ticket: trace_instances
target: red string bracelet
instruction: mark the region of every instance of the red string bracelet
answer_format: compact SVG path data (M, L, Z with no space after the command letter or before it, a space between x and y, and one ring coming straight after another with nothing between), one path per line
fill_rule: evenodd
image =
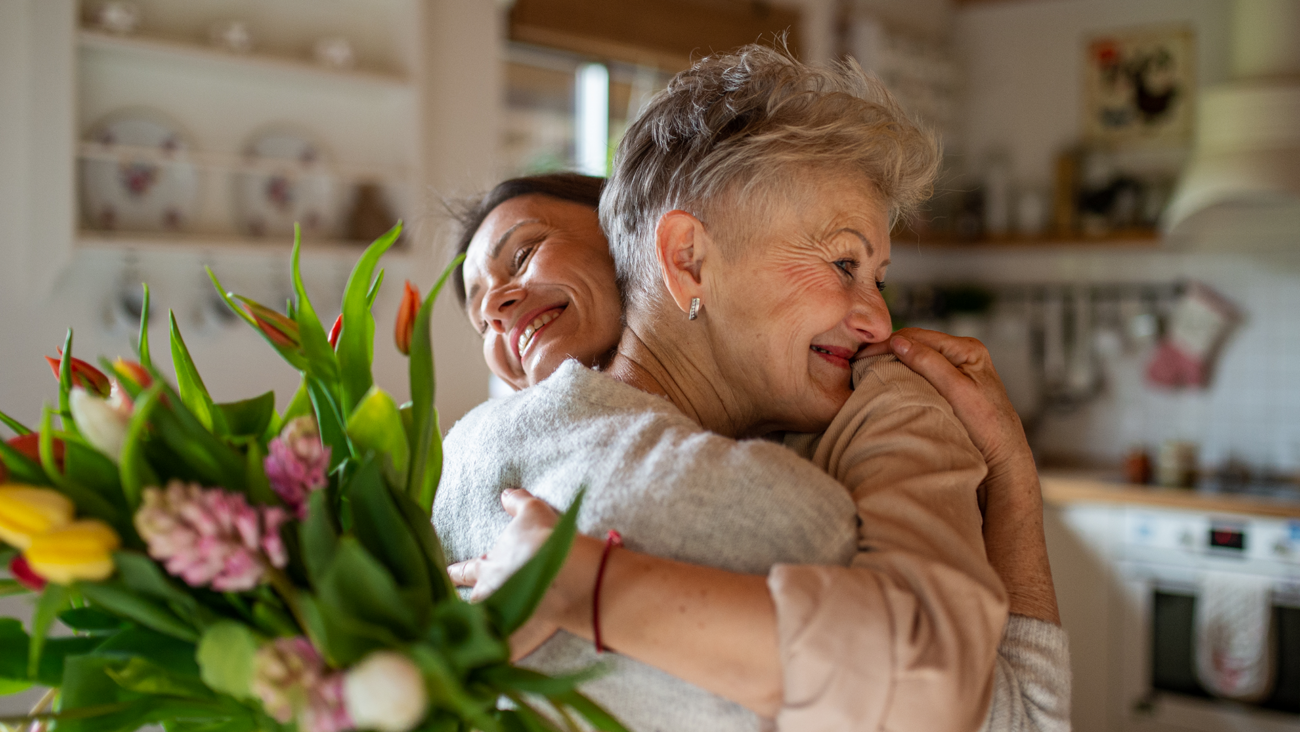
M599 653L604 652L605 648L602 642L599 609L600 611L600 595L605 570L610 553L614 547L623 545L622 536L615 530L609 530L607 535L594 586L592 602L592 612L595 650Z

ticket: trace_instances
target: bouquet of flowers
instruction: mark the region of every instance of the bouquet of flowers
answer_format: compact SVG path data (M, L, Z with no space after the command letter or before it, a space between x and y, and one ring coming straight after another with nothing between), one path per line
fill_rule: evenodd
M50 726L69 732L127 732L158 722L170 732L341 731L347 730L529 732L574 727L578 718L601 730L620 731L623 726L575 690L584 674L554 678L511 665L507 637L529 617L562 564L575 532L576 506L566 514L545 547L493 596L478 605L461 601L446 573L444 555L428 520L442 465L430 327L431 307L454 262L423 301L408 282L395 329L398 348L409 356L411 402L401 406L373 382L374 300L384 278L377 262L400 234L400 224L365 250L346 284L339 318L328 332L318 318L299 275L299 241L291 254L295 296L284 314L227 291L208 273L227 304L303 375L300 387L282 415L271 392L233 403L214 403L172 317L169 324L174 385L155 369L149 351L147 286L136 361L100 359L98 368L74 357L71 331L52 366L59 379L58 408L47 407L35 429L0 413L16 437L0 444L0 560L11 576L0 580L0 594L35 593L31 625L0 617L0 695L45 685L51 691L32 713L0 724ZM57 620L72 633L50 634Z

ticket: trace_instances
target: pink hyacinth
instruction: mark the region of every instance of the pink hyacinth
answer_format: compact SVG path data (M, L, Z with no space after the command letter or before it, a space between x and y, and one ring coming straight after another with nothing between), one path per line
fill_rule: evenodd
M343 673L330 673L316 649L305 637L279 638L259 649L255 657L251 688L261 701L267 713L283 725L297 718L301 732L341 732L355 728L343 702Z
M279 437L272 439L269 445L269 453L264 462L265 471L272 488L299 519L306 518L307 498L310 492L327 486L326 476L331 454L330 448L322 444L314 417L304 416L290 421L284 428Z
M150 556L164 563L168 572L195 587L209 586L218 591L247 591L258 585L268 566L283 568L288 559L278 531L288 516L282 509L272 507L258 508L250 506L241 495L172 480L165 490L145 488L142 504L135 516L136 529L147 543Z

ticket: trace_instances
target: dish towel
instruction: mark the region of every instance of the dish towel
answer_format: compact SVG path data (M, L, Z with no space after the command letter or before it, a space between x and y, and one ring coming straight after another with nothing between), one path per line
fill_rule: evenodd
M1195 646L1197 673L1203 688L1216 696L1248 702L1261 701L1271 692L1274 682L1276 646L1272 621L1271 579L1223 572L1207 571L1203 578L1195 612Z

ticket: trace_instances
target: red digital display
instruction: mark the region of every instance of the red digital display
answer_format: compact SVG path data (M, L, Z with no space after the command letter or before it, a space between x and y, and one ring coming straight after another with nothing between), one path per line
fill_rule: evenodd
M1209 546L1215 548L1239 550L1245 550L1245 534L1242 529L1230 527L1211 527L1209 538Z

